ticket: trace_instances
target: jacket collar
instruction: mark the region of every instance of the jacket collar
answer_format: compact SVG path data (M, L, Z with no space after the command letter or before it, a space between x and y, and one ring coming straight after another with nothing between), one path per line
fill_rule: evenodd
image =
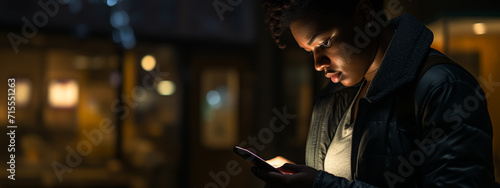
M368 101L372 103L377 102L401 87L416 79L419 68L423 61L427 57L427 53L433 40L433 35L431 31L422 24L417 21L412 15L403 15L391 20L391 24L396 25L396 31L390 44L383 60L367 92L366 97Z

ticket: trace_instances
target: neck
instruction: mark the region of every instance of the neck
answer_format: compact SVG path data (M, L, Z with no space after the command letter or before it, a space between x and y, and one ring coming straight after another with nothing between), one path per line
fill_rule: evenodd
M378 38L377 42L378 42L376 49L375 56L373 62L368 69L367 73L365 75L366 85L369 85L373 79L377 72L382 62L386 52L389 46L393 36L395 32L395 28L388 26L383 29L382 32Z

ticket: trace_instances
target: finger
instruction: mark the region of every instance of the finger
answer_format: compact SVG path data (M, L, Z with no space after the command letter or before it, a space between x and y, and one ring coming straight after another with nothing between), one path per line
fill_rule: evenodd
M300 165L290 164L291 163L287 163L285 164L278 169L281 171L291 173L295 173L301 170L302 169Z
M278 168L279 171L284 174L290 175L291 174L296 174L294 173L298 172L293 170L287 169Z

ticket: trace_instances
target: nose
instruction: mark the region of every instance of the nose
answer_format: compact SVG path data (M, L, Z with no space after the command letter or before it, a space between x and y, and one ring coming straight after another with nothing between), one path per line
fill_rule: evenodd
M320 71L324 71L327 66L328 68L331 64L330 59L319 51L320 50L316 51L315 49L314 54L314 61L315 70Z

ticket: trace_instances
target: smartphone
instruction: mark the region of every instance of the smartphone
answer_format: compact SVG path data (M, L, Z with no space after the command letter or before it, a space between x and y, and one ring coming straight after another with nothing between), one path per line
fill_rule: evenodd
M272 166L264 160L255 154L248 150L244 148L237 146L236 145L233 149L234 152L256 166L262 169L279 173L281 173L280 171Z

